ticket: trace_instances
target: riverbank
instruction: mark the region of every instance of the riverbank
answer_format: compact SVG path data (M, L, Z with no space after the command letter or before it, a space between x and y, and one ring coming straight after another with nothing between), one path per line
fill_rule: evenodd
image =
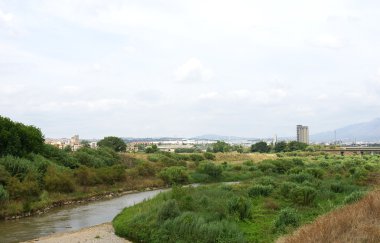
M89 243L129 243L131 242L115 235L114 230L111 223L102 224L82 229L77 231L62 233L58 233L54 234L44 237L32 240L26 241L24 243L40 242L41 243L56 243L54 242L67 243L76 242L80 243L84 242Z
M138 192L150 191L168 188L161 185L161 187L154 187L140 188L132 190L128 189L125 190L119 189L116 191L108 191L97 193L87 195L76 198L69 198L62 200L55 201L44 207L35 209L28 212L25 212L0 218L0 220L16 220L21 218L39 215L46 213L53 209L66 206L79 205L86 203L94 202L104 200L111 199Z

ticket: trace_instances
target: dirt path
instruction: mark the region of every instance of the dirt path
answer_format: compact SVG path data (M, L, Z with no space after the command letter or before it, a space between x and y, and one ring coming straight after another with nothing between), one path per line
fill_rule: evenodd
M111 223L106 223L98 225L71 232L59 233L44 237L28 241L26 243L36 242L47 243L59 242L60 243L107 243L131 243L131 242L119 237L114 234L114 230Z

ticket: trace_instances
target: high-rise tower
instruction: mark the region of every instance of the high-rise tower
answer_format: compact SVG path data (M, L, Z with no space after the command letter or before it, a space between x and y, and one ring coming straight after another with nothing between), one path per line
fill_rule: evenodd
M304 143L309 144L309 131L308 126L297 125L297 141L300 142Z

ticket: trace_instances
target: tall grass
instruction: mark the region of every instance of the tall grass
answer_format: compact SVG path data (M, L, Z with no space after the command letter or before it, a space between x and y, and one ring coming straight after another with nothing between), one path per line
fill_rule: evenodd
M353 204L340 208L320 217L312 223L302 227L292 234L288 236L280 238L277 242L280 243L298 243L311 242L316 243L335 242L350 243L359 242L378 243L380 240L380 190L377 190L370 193L361 200Z

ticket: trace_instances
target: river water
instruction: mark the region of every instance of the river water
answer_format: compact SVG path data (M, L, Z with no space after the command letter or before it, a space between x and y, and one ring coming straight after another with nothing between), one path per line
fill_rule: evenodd
M66 206L62 208L53 209L47 213L41 215L23 218L16 220L0 221L0 243L10 243L34 239L54 233L71 231L111 221L124 208L133 205L155 196L164 190L152 190L154 191L149 191L130 194L108 200L93 202L81 205Z

